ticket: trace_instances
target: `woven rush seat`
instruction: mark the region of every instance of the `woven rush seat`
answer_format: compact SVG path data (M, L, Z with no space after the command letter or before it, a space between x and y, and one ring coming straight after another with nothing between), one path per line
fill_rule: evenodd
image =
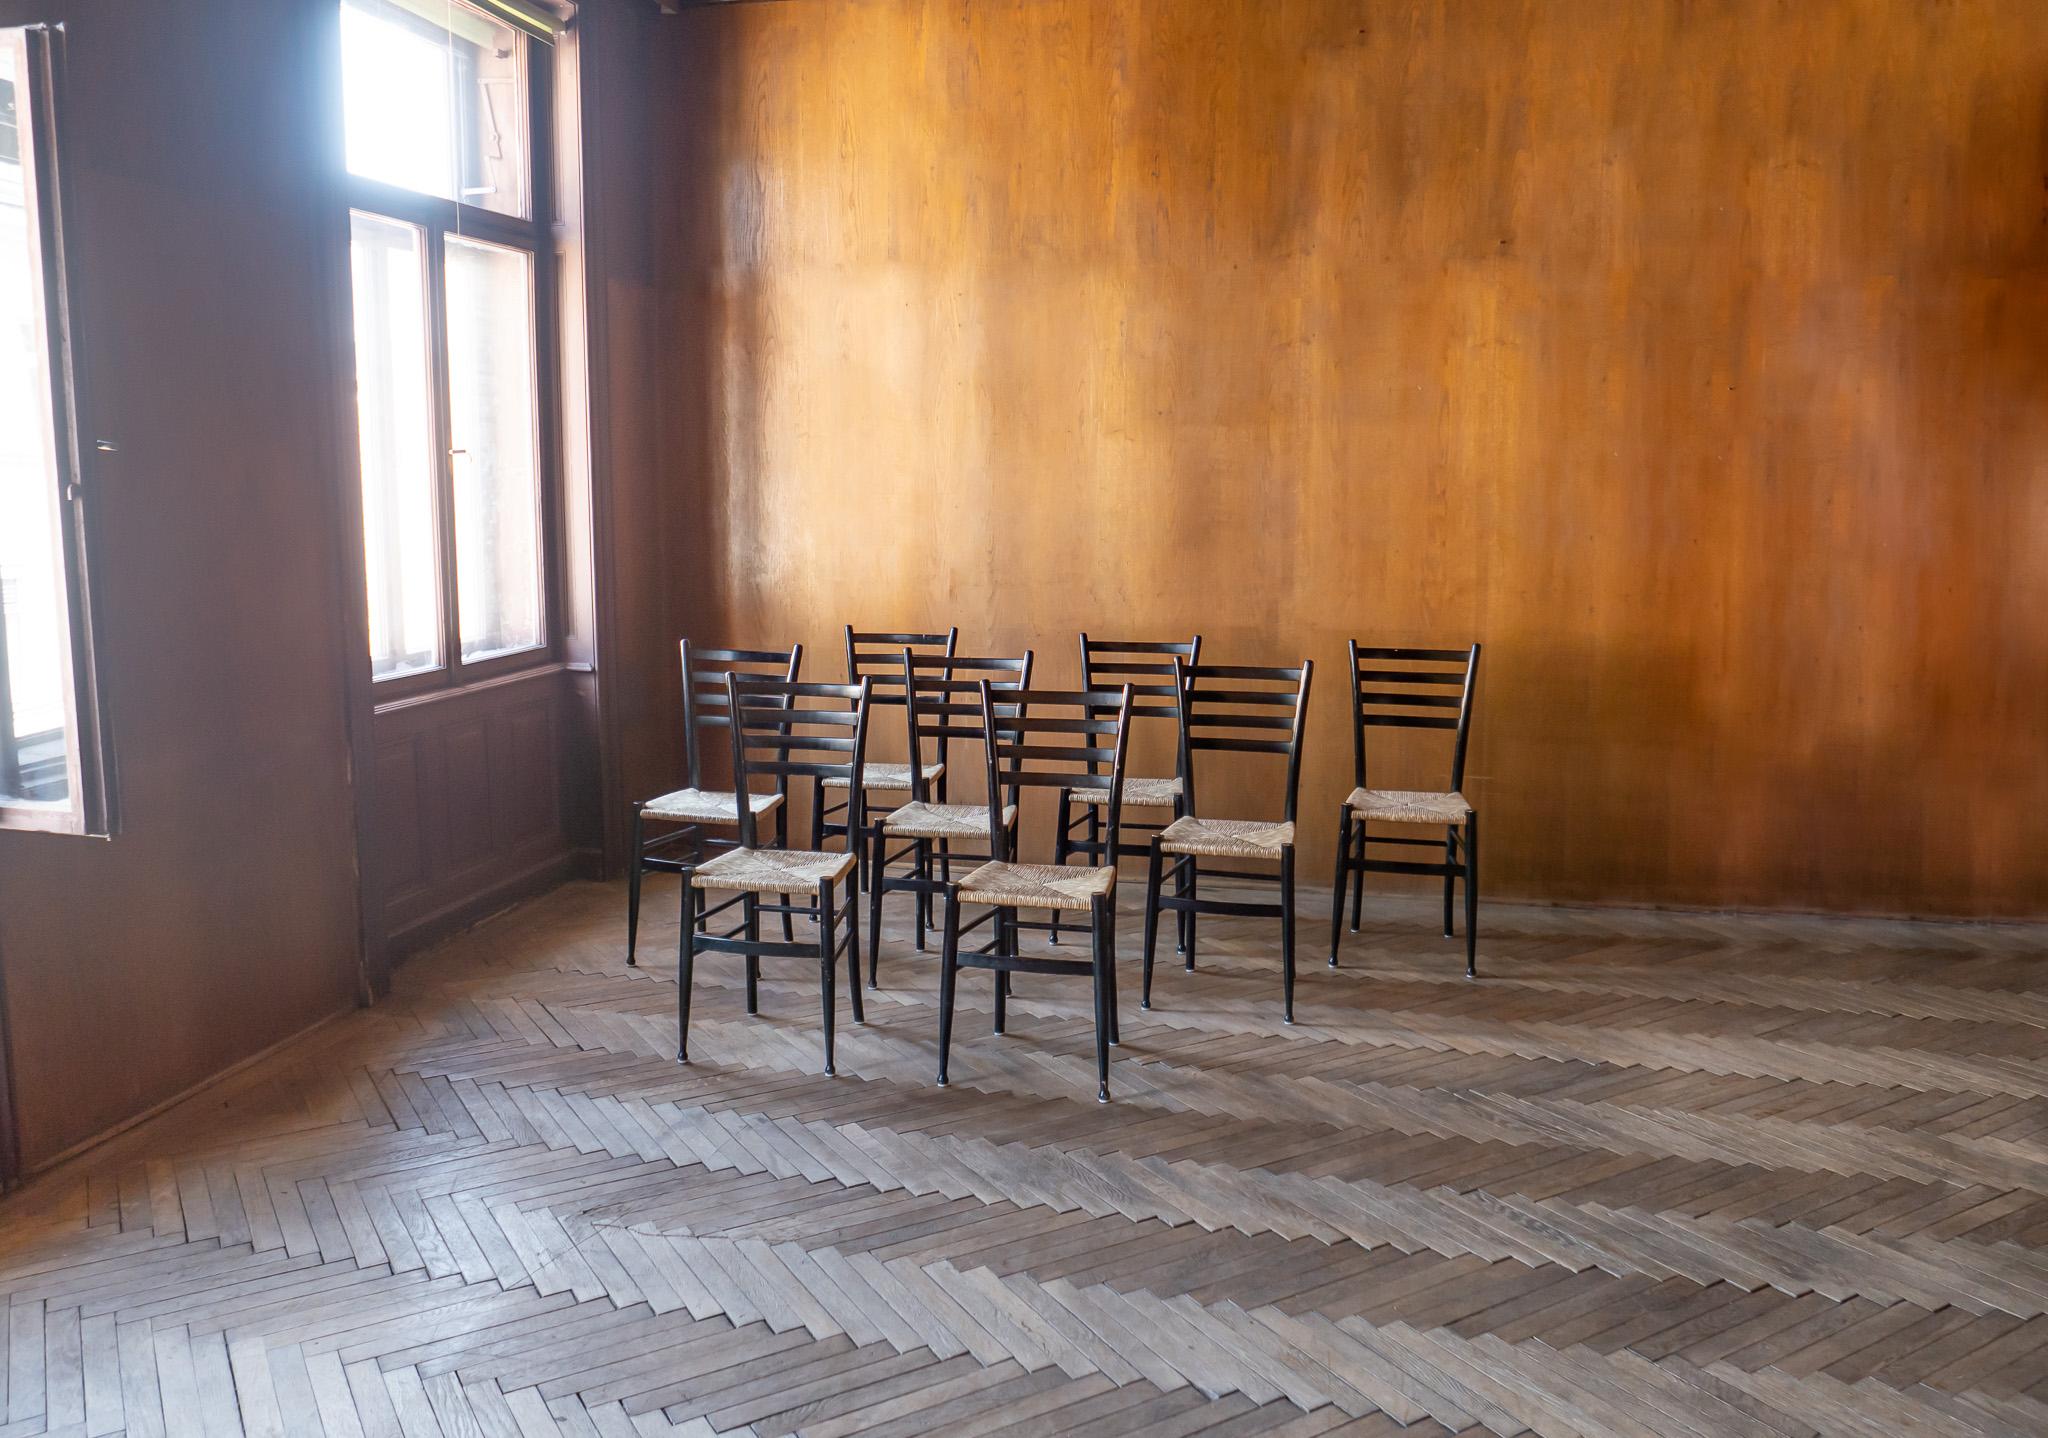
M857 856L851 853L840 853L740 848L722 853L694 869L691 878L692 887L702 889L735 890L763 893L785 893L816 890L823 881L839 881L853 869Z
M909 763L874 763L864 766L864 788L869 790L906 791L912 789L912 777ZM923 765L923 777L927 783L936 782L945 772L945 764L936 762ZM823 787L828 790L843 790L850 788L850 780L845 776L829 776L823 780Z
M928 839L985 838L989 835L989 812L987 806L977 805L912 802L893 811L885 820L885 830L890 836ZM1002 825L1006 828L1016 819L1017 807L1007 803L1002 809Z
M1208 819L1187 816L1175 820L1161 834L1161 847L1165 853L1222 857L1279 860L1282 849L1294 843L1295 825L1291 822Z
M739 820L737 798L733 791L708 791L695 788L685 788L665 794L644 804L641 811L648 817L679 822L736 825ZM772 792L753 792L748 795L748 807L757 816L772 812L783 802L782 795Z
M964 902L986 905L1089 911L1094 900L1114 891L1116 871L1108 867L1083 868L1071 866L990 862L974 870L960 883L959 898Z
M1460 792L1381 791L1356 788L1348 796L1346 803L1350 810L1366 819L1388 822L1433 825L1462 825L1474 810Z
M1124 807L1155 808L1169 808L1174 806L1184 789L1180 778L1156 778L1132 777L1125 779L1121 790ZM1106 805L1109 800L1109 790L1105 787L1072 790L1072 798L1075 802Z

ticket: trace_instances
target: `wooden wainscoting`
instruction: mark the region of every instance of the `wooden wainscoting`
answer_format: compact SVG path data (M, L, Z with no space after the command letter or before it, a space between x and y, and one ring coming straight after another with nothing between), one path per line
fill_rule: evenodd
M559 665L378 708L375 717L374 819L365 863L379 889L384 930L393 955L400 955L570 873L574 858L563 798L567 772L569 673Z

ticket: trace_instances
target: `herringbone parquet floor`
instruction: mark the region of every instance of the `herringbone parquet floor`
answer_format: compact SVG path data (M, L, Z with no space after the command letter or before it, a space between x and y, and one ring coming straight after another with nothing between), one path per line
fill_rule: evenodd
M950 1090L934 1089L933 967L892 930L865 1029L842 1022L837 1080L820 1076L815 981L807 965L769 966L761 1018L747 1018L735 960L700 965L691 1068L673 1064L673 919L652 925L644 970L625 969L620 890L571 885L411 963L388 1004L338 1021L0 1206L0 1435L283 1433L511 1438L682 1433L1273 1434L2048 1434L2048 972L2039 930L1489 908L1481 982L1469 985L1422 902L1377 900L1340 973L1304 964L1299 1027L1280 1026L1269 928L1205 920L1202 973L1162 967L1154 1012L1139 1013L1131 975L1110 1107L1095 1104L1087 994L1079 981L1020 977L1006 1038L989 1036L988 976L967 975ZM654 881L654 908L672 914L672 881Z

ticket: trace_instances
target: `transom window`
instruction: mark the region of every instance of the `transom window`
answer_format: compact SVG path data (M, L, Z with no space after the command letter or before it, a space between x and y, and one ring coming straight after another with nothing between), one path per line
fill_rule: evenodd
M536 114L543 114L551 49L526 30L459 0L341 0L346 155L350 172L353 305L370 650L373 677L409 688L456 682L549 656L546 564L549 494L543 379L548 353L541 298L549 259L545 178L535 163Z

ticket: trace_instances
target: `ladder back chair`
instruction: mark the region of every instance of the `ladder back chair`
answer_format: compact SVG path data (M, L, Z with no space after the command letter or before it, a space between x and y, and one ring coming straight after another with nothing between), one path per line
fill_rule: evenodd
M844 853L762 847L752 810L742 807L740 844L694 867L688 874L678 968L678 1062L688 1062L688 1028L694 967L700 953L734 953L745 958L747 1013L757 1013L760 958L815 958L819 966L826 1075L834 1074L835 984L839 954L845 952L854 1021L864 1022L859 980L858 857L851 844ZM855 834L862 825L863 780L871 695L869 683L838 685L755 679L735 674L728 677L734 775L738 792L747 793L760 778L781 784L794 777L850 779L848 817ZM763 910L807 918L817 925L816 945L761 940L760 917ZM714 932L711 920L739 906L736 927ZM735 895L712 905L704 896L713 890ZM784 895L780 904L763 902L766 895Z
M702 731L729 726L727 675L735 672L795 682L800 675L802 644L792 645L787 651L697 648L687 638L680 640L686 787L632 805L627 964L635 966L643 873L648 870L682 873L712 848L733 847L739 840L706 834L706 827L736 828L740 823L735 790L704 789L707 776L700 745ZM755 817L773 814L776 845L787 841L787 781L782 781L772 791L749 795L748 803ZM649 839L645 827L650 820L669 828ZM687 849L691 858L677 857L673 851Z
M1175 659L1190 665L1198 663L1202 641L1199 633L1186 642L1098 640L1083 631L1079 636L1084 691L1113 692L1128 684L1133 694L1133 719L1174 721L1177 713L1173 674ZM1144 842L1122 843L1110 850L1104 848L1102 813L1107 801L1100 789L1079 789L1061 792L1056 823L1055 862L1064 864L1073 853L1086 856L1092 864L1121 857L1144 858L1150 851ZM1170 777L1127 777L1120 796L1123 809L1171 810L1173 818L1182 815L1182 776L1178 773ZM1121 831L1146 835L1163 828L1165 824L1127 821ZM1184 922L1177 943L1184 951L1191 935ZM1051 934L1056 942L1059 928L1056 920Z
M929 904L943 892L957 862L986 862L994 853L955 852L955 842L976 843L987 834L994 794L985 790L979 803L947 803L920 767L911 774L911 801L874 820L870 827L867 887L870 906L868 961L870 987L877 986L883 897L890 891L918 894L915 918L915 949L925 951ZM905 689L908 748L912 754L934 754L938 768L948 769L955 740L987 746L978 683L986 679L998 696L998 709L1008 711L1000 696L1029 686L1033 655L1029 649L1019 658L918 656L906 649L902 660L909 681ZM1018 806L1008 803L999 818L1003 827L1014 830ZM891 875L888 867L907 858L912 862L908 873ZM891 854L890 842L903 845Z
M1353 724L1355 787L1341 806L1331 933L1330 966L1337 966L1347 879L1351 887L1350 931L1359 930L1365 872L1442 876L1445 935L1453 938L1454 884L1463 880L1468 977L1475 977L1479 854L1478 812L1462 793L1480 644L1458 649L1365 647L1349 642ZM1366 730L1373 727L1437 730L1453 734L1449 789L1441 791L1380 790L1368 787ZM1442 863L1369 856L1368 845L1433 849L1442 843ZM1369 823L1444 829L1444 839L1368 835Z
M958 641L957 625L942 633L898 633L857 631L850 625L845 626L846 683L854 685L871 678L874 706L894 708L904 705L903 652L954 655ZM849 833L844 818L848 806L831 798L847 789L844 777L836 777L813 784L811 849L822 849L827 838ZM871 818L875 810L871 792L897 793L910 791L912 763L877 762L867 766L866 785L871 793L863 807ZM934 781L943 779L943 769L928 774ZM911 755L921 769L928 769L918 754ZM857 848L857 841L849 840L849 848Z
M1092 868L1021 862L1014 845L1017 827L1001 822L1007 805L1021 805L1022 790L1033 787L1102 795L1104 842L1114 847L1121 818L1121 796L1133 695L1130 685L1118 691L1013 690L1001 696L986 680L977 682L985 732L993 736L986 746L990 860L960 880L946 884L942 932L937 1083L946 1085L958 970L966 966L995 973L993 1032L1004 1033L1011 973L1088 976L1093 986L1099 1101L1108 1102L1108 1047L1118 1042L1115 942L1115 868L1113 859ZM1052 923L1021 921L1017 913L1023 909L1088 914L1092 956L1085 960L1021 954L1018 939L1022 931L1052 931ZM988 940L963 953L961 940L986 923L991 926ZM972 904L987 911L963 926L962 907Z
M1199 914L1280 919L1281 927L1284 1021L1294 1023L1295 957L1295 851L1297 796L1313 661L1292 667L1186 666L1176 657L1179 728L1185 813L1151 838L1147 876L1141 1008L1150 1009L1158 913L1163 907L1178 912L1186 927L1186 969L1195 970L1195 927ZM1197 755L1226 753L1272 756L1286 761L1281 819L1206 818L1197 785ZM1277 885L1277 902L1199 899L1194 881L1203 858L1276 864L1278 870L1210 869L1208 877ZM1176 896L1161 895L1163 864L1170 857L1178 882Z

